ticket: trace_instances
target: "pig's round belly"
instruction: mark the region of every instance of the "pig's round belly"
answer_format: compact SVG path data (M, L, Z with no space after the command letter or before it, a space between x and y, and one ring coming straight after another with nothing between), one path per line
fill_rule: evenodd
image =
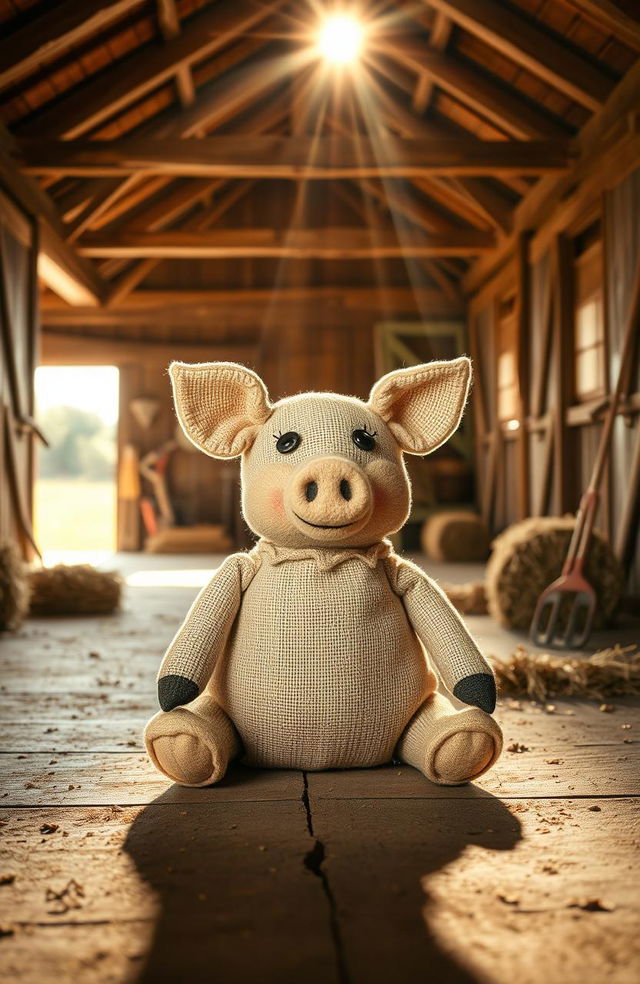
M388 761L407 722L436 684L421 647L407 621L403 606L391 590L381 565L372 570L359 560L347 562L328 571L319 571L313 560L263 565L248 587L226 653L216 669L211 689L233 721L243 742L245 763L258 766L309 769L368 766Z

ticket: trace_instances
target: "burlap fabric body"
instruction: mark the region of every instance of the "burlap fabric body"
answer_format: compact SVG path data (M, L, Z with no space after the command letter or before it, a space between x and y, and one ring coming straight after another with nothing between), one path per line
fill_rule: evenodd
M367 550L328 550L283 548L262 540L250 554L233 555L224 564L223 578L243 595L237 619L224 618L217 581L203 591L186 624L193 626L227 626L228 640L206 689L207 697L194 702L195 720L188 721L186 708L156 715L147 730L147 744L154 759L153 740L167 733L203 737L216 750L222 741L223 762L195 786L220 779L229 758L237 754L250 766L312 770L373 766L390 761L394 754L400 754L438 783L468 780L466 757L475 732L490 736L478 774L491 766L501 750L501 735L492 718L478 708L460 713L446 697L435 693L438 684L429 656L407 617L406 604L415 609L422 638L439 647L444 643L452 657L446 681L451 689L462 673L487 671L487 666L455 612L435 584L411 563L396 556L386 540ZM194 680L202 670L193 656L193 636L184 632L171 647L171 665ZM467 737L448 753L461 760L450 763L445 781L433 761L446 738L461 733ZM197 746L186 745L190 756L202 753ZM206 728L207 718L215 725L213 738ZM212 656L220 640L211 637ZM227 719L220 736L221 710ZM228 732L237 732L237 743Z

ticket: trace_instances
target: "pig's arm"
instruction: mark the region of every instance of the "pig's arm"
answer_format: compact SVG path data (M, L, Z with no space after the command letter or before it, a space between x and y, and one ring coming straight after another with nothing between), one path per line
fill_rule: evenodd
M197 597L178 632L171 643L163 659L158 675L158 700L163 711L168 711L192 701L201 693L209 680L217 660L223 651L233 624L240 607L243 592L252 578L259 562L250 554L234 554L226 559Z
M419 567L408 561L394 557L387 566L393 590L401 597L408 617L416 633L431 657L447 690L464 703L477 706L489 713L494 712L496 700L496 686L492 669L481 654L460 616L440 589Z

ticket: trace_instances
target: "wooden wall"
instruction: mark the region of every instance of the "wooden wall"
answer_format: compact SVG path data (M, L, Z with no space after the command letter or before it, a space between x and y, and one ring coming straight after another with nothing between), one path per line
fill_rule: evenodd
M0 183L0 329L2 345L0 351L0 541L18 541L25 557L31 556L34 550L31 509L31 493L34 455L33 404L33 378L37 355L38 332L37 283L38 228L33 218L13 200L6 189Z
M635 170L598 195L576 193L579 206L555 213L547 224L519 235L509 260L470 300L469 321L471 345L476 364L475 408L476 442L481 509L494 533L526 515L557 515L574 511L588 482L602 427L602 417L618 375L623 333L640 253L640 170ZM637 532L638 483L640 472L640 372L636 353L627 401L616 419L610 459L603 483L598 525L611 539L628 569L628 592L640 595L640 559Z

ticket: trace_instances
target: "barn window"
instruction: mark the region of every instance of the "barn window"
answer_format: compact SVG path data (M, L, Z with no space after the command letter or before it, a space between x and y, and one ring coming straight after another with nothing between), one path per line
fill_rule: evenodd
M497 310L497 391L498 417L501 423L509 423L518 417L518 407L519 399L517 365L517 336L516 302L515 295L499 299Z
M574 334L575 344L575 397L578 402L585 402L603 395L606 391L606 371L603 288L603 257L600 221L592 224L574 240L574 286L575 308Z

